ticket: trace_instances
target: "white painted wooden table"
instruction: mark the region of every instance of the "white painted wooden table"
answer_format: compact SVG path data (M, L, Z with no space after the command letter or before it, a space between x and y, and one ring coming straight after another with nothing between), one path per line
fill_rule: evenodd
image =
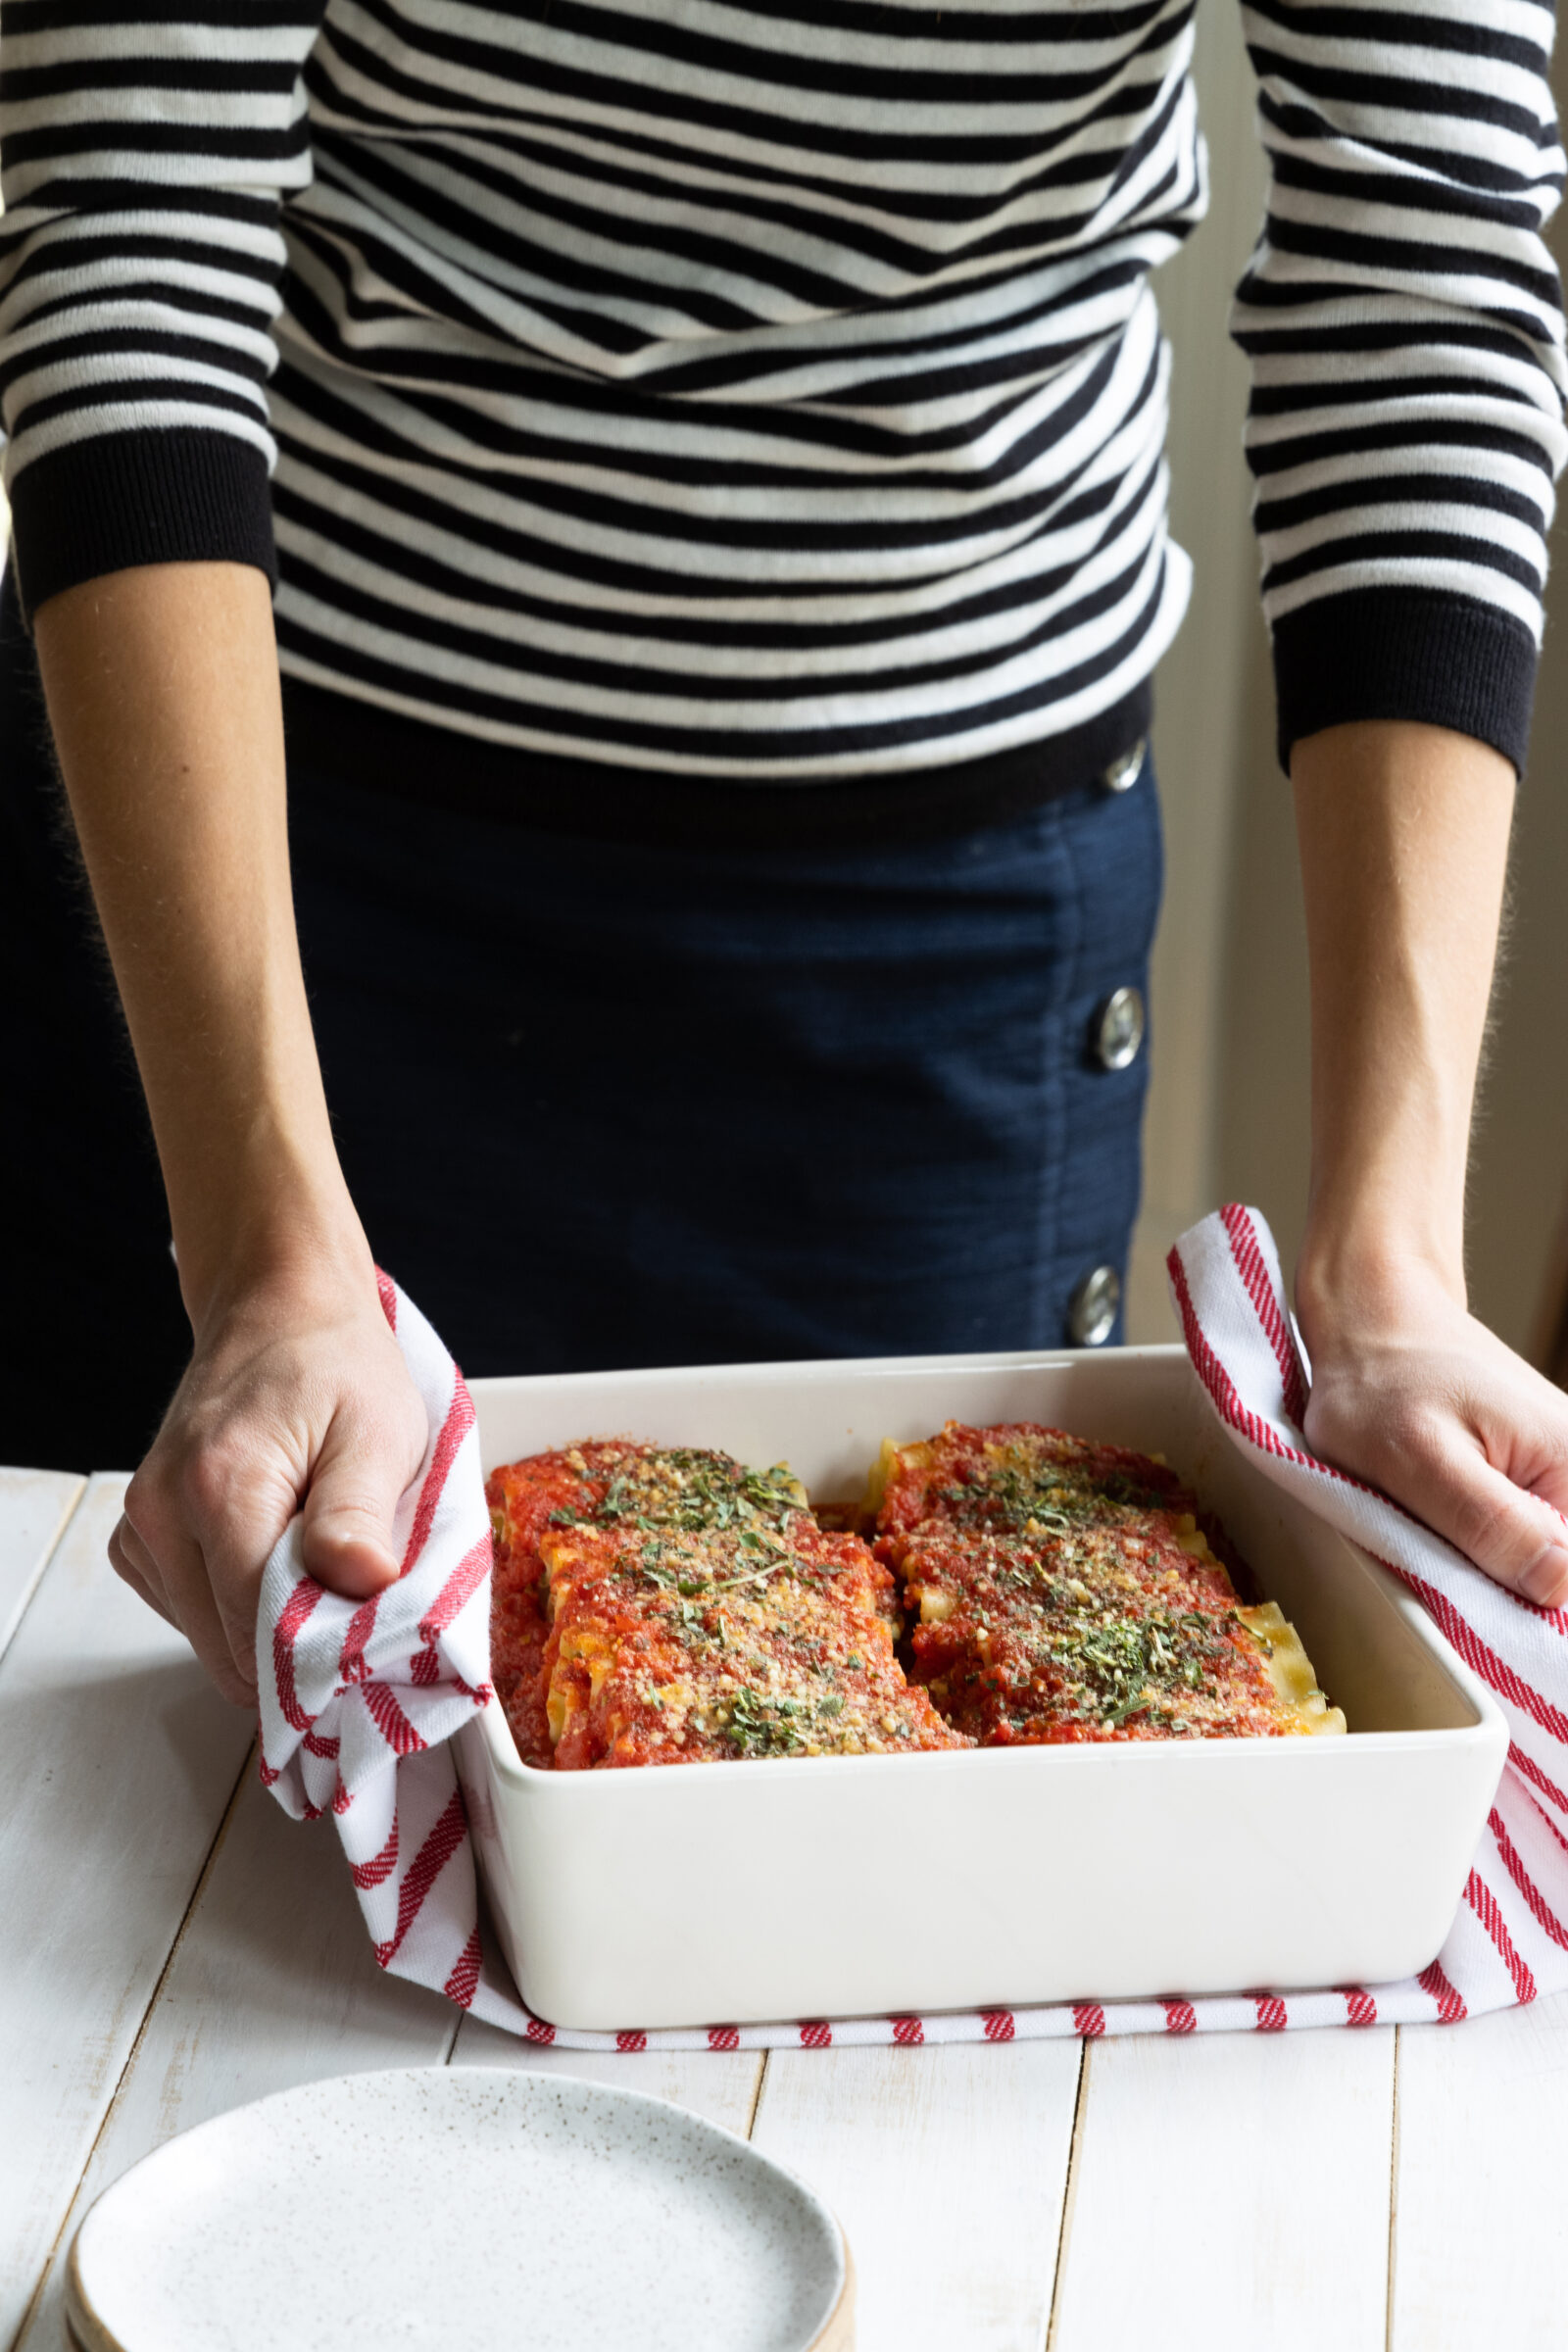
M721 2120L808 2176L838 2209L858 2258L860 2352L1121 2352L1146 2343L1214 2352L1475 2352L1568 2346L1568 2000L1457 2027L918 2049L591 2058L522 2046L375 1969L329 1824L291 1825L257 1781L247 1721L210 1693L183 1644L113 1578L104 1553L123 1480L0 1471L0 2352L64 2352L60 2267L80 2213L101 2187L171 2132L264 2093L334 2073L394 2065L512 2065L631 2082Z

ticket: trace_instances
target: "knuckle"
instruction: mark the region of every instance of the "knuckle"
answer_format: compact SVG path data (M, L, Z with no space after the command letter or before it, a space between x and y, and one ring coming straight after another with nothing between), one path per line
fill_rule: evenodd
M184 1515L196 1528L207 1528L221 1517L227 1482L210 1452L203 1451L193 1454L181 1467L179 1482Z
M118 1526L110 1536L107 1547L108 1556L113 1570L121 1580L139 1590L142 1580L129 1558L120 1528Z
M133 1475L122 1498L123 1517L135 1534L152 1549L156 1549L159 1536L176 1513L167 1468L154 1452Z
M1443 1420L1427 1396L1401 1390L1380 1396L1365 1423L1367 1439L1384 1460L1408 1462L1429 1472L1442 1474L1446 1467L1446 1446Z
M180 1489L186 1508L198 1526L211 1526L224 1519L233 1508L244 1482L244 1466L239 1447L229 1436L212 1437L191 1447L180 1464Z

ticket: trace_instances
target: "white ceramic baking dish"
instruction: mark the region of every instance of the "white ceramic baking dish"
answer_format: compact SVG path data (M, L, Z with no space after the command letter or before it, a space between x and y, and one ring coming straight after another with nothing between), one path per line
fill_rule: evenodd
M1348 1715L1349 1738L1125 1744L723 1763L553 1775L523 1766L497 1706L466 1728L458 1759L496 1927L524 1997L537 2015L567 2028L610 2030L1373 1983L1416 1973L1435 1956L1450 1924L1505 1756L1506 1725L1487 1691L1394 1579L1262 1478L1216 1424L1178 1347L1099 1353L841 1361L474 1382L485 1468L584 1436L625 1435L723 1448L759 1466L786 1458L817 1500L857 1497L883 1436L909 1441L954 1418L979 1423L1028 1418L1166 1455L1220 1517L1264 1590L1297 1625L1324 1687Z

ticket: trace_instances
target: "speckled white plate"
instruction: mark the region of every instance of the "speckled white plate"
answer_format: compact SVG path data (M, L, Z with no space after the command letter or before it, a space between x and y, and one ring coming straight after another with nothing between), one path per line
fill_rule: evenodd
M846 2244L832 2213L805 2184L731 2133L661 2099L553 2074L435 2068L360 2075L317 2082L230 2112L171 2140L108 2187L88 2213L74 2243L67 2289L71 2327L88 2352L303 2352L477 2344L506 2352L851 2352L853 2284Z

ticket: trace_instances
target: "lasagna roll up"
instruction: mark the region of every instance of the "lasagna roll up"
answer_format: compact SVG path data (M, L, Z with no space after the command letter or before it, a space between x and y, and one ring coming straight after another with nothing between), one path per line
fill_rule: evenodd
M1319 1689L1299 1640L1275 1603L1246 1604L1209 1538L1225 1543L1218 1525L1200 1526L1196 1498L1165 1463L1029 1424L975 1428L950 1423L937 1438L908 1446L885 1446L874 1488L878 1553L901 1577L910 1627L911 1675L928 1689L946 1720L983 1745L1341 1733L1346 1720Z

